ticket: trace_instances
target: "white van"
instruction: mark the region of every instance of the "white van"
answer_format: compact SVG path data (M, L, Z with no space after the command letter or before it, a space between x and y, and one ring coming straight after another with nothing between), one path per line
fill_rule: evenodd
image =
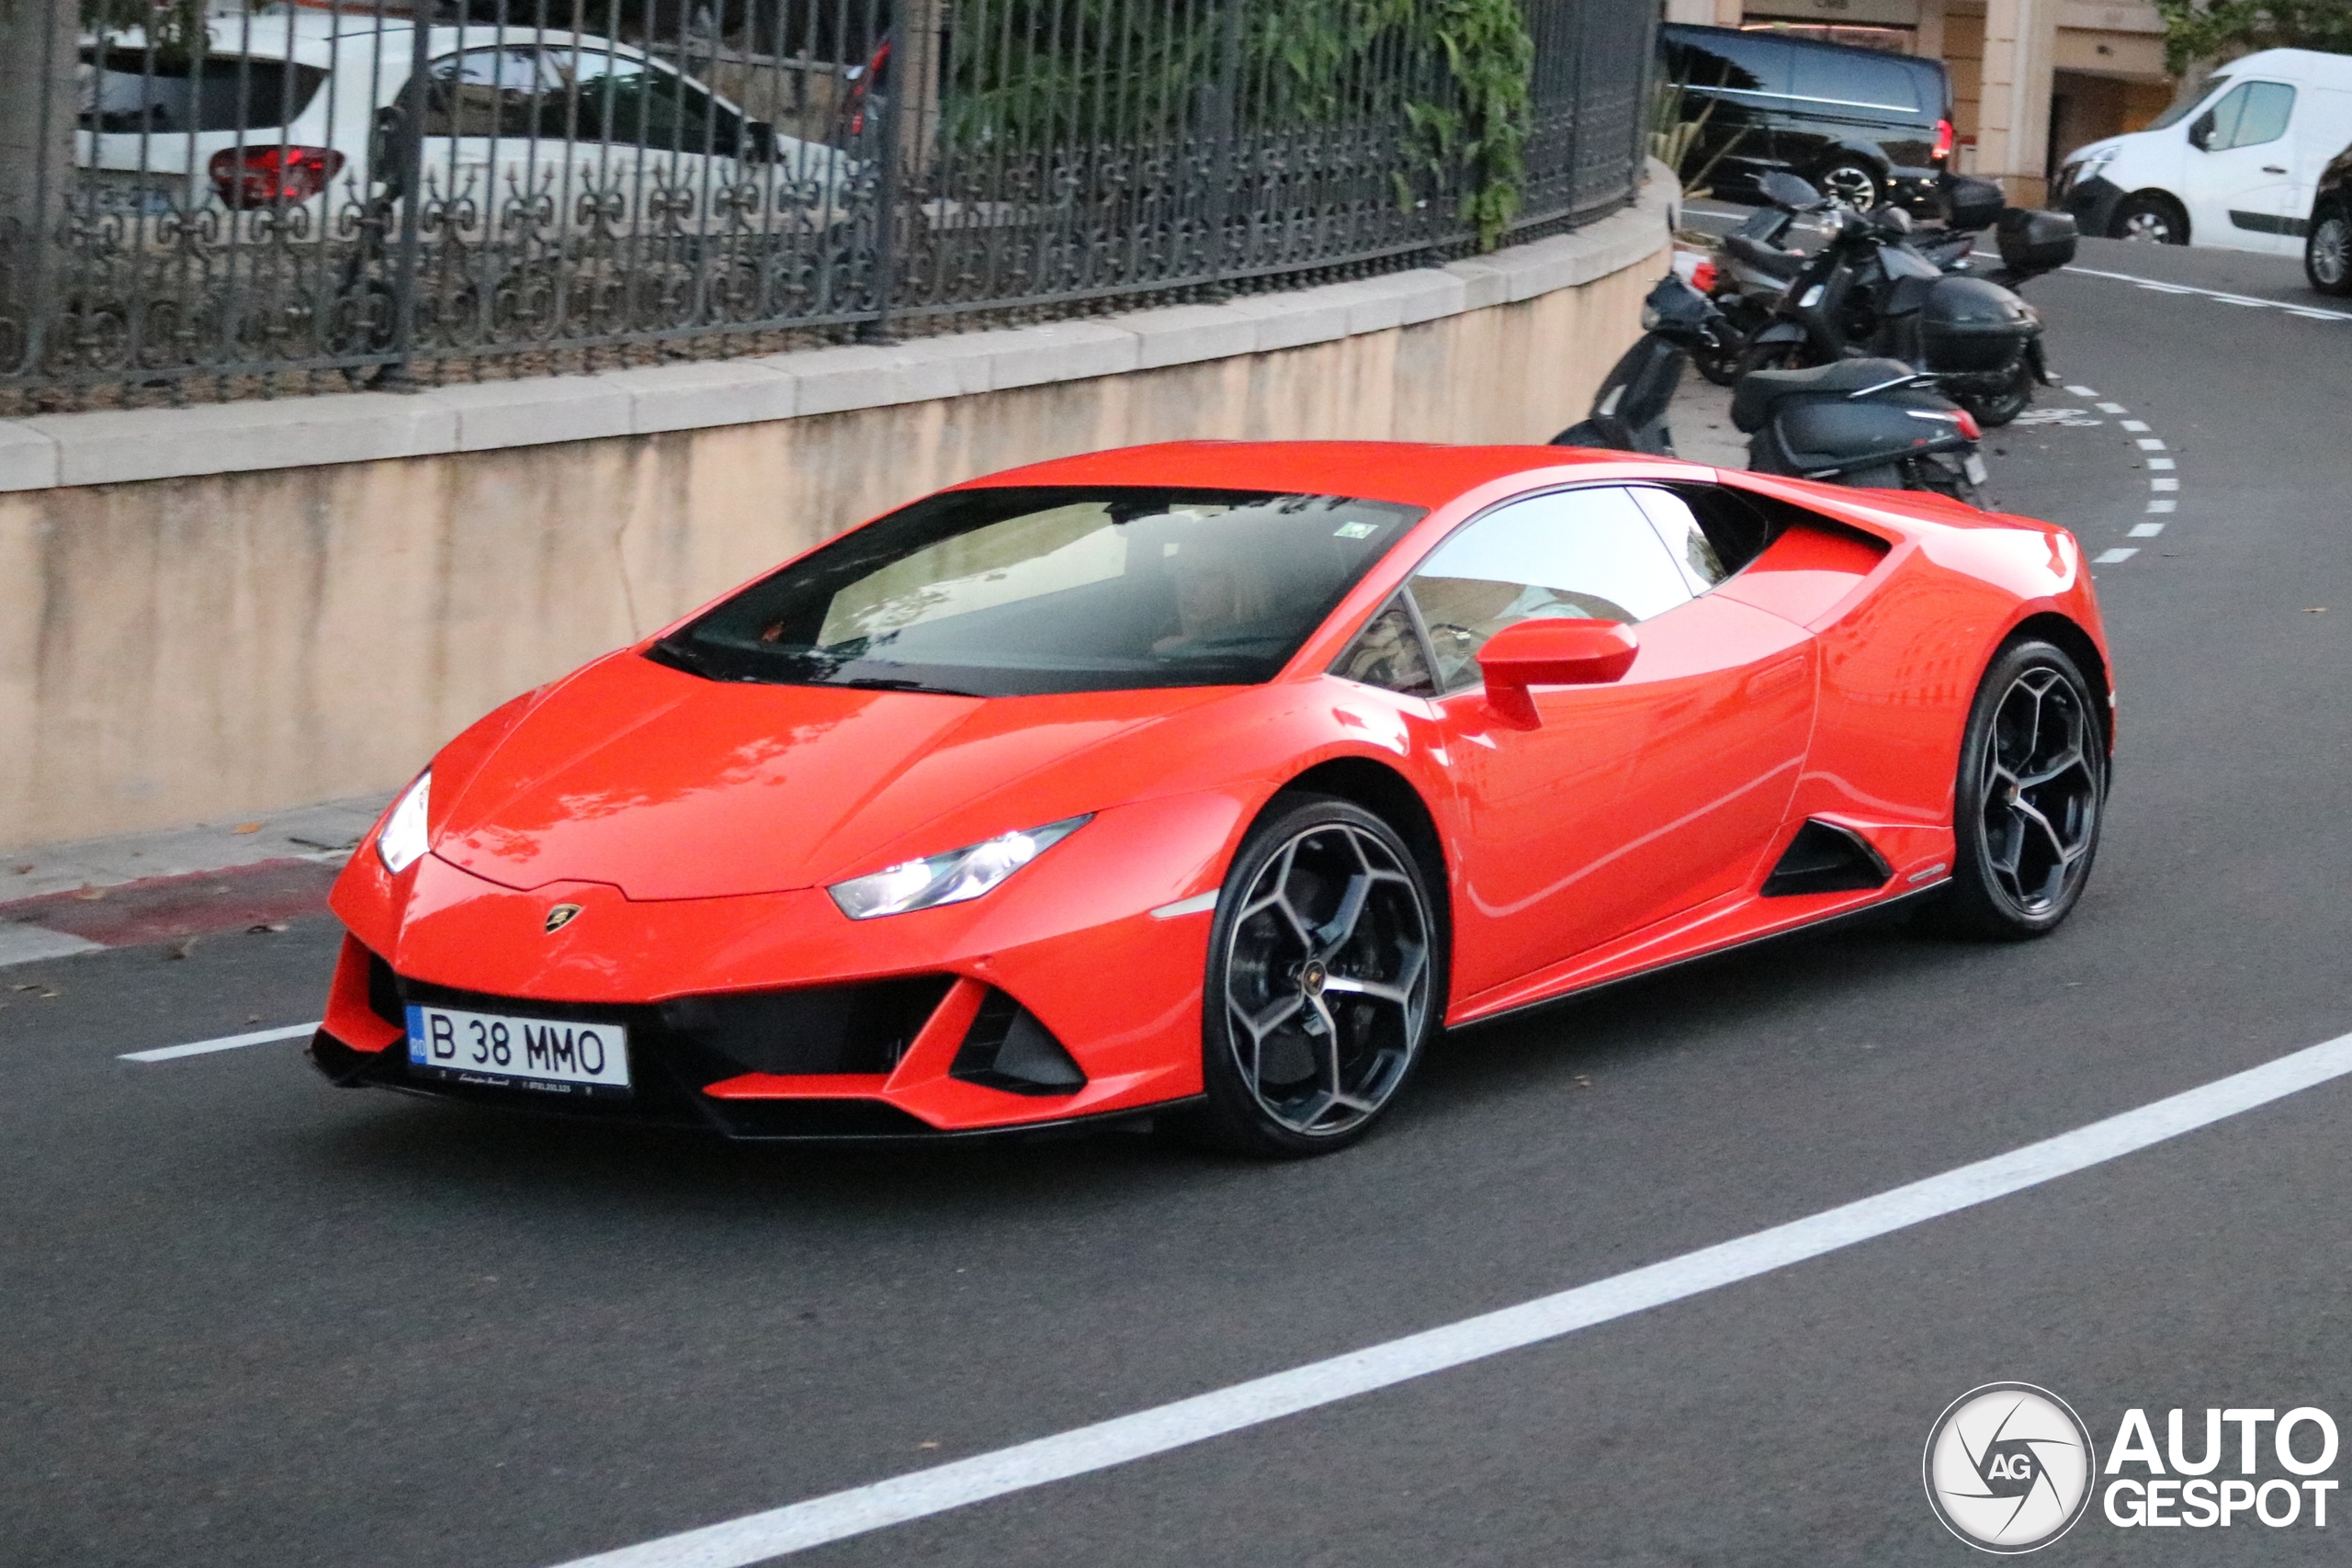
M2222 66L2197 101L2169 112L2143 130L2098 141L2067 154L2052 202L2075 214L2085 234L2300 254L2319 175L2352 140L2352 56L2285 49L2256 52Z

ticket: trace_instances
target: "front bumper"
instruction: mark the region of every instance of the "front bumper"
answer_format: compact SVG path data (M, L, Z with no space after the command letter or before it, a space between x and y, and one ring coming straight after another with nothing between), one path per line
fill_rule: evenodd
M1210 917L1205 910L1163 920L1150 911L1214 886L1249 802L1215 792L1112 808L986 898L876 921L849 921L820 889L695 899L632 900L612 885L565 881L525 892L489 882L429 853L396 877L372 854L354 857L331 902L349 931L312 1058L334 1080L605 1120L703 1128L738 1137L922 1137L1040 1128L1151 1111L1201 1093L1201 994ZM629 1028L633 1093L619 1099L452 1081L408 1063L406 1007L440 1006L526 1019L616 1022ZM545 919L559 900L579 911L552 932Z
M2096 175L2085 179L2064 179L2053 197L2060 209L2075 216L2081 234L2096 237L2110 236L2115 213L2127 193L2122 188Z

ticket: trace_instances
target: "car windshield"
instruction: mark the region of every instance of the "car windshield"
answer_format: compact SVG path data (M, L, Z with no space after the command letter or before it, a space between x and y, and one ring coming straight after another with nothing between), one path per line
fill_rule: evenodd
M1256 683L1272 678L1374 560L1423 514L1419 507L1327 495L1162 488L1040 487L973 489L933 496L845 536L731 598L651 649L656 660L712 679L876 687L991 696L1136 688Z
M2151 130L2164 129L2178 122L2192 113L2215 101L2230 84L2230 77L2217 74L2208 82L2206 91L2167 109L2147 124L2143 129Z

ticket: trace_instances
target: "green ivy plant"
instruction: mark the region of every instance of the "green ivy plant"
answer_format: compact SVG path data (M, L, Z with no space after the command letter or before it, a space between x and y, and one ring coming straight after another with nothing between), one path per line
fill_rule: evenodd
M1459 216L1491 250L1521 207L1534 50L1518 0L1233 0L1193 9L1127 0L967 0L956 10L944 132L956 144L1028 146L1124 138L1182 122L1247 131L1274 126L1389 118L1403 129L1396 198L1412 206L1427 185L1455 196Z

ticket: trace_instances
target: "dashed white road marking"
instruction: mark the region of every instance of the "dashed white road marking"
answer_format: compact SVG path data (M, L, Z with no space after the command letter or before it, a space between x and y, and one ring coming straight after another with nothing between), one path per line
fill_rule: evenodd
M2111 414L2121 414L2128 412L2124 405L2112 402L2102 402L2098 405L2102 412ZM2120 427L2129 430L2138 429L2143 430L2148 428L2144 422L2125 421Z
M2197 296L2233 305L2254 308L2275 309L2304 319L2333 321L2352 321L2352 312L2332 310L2295 302L2245 296L2223 291L2170 283L2137 276L2086 267L2070 265L2063 269L2068 273L2125 282L2145 289L2169 294Z
M2151 490L2157 491L2177 491L2179 485L2178 479L2170 477L2157 477L2151 479Z
M2131 558L2139 553L2137 547L2110 547L2095 558L2094 564L2100 565L2117 564Z
M2166 471L2175 469L2177 466L2175 459L2168 457L2152 457L2146 465L2150 471Z
M2165 525L2158 523L2143 523L2132 527L2129 532L2129 537L2143 538L2157 536L2164 532Z
M2097 399L2098 395L2095 389L2085 386L2070 384L2064 389L2072 395L2086 399ZM2111 412L2120 412L2123 411L2119 407L2105 411Z
M2146 511L2150 513L2171 513L2177 511L2177 502L2173 499L2152 499L2148 503Z
M2086 1170L2352 1073L2352 1035L2346 1035L2049 1139L1786 1224L1541 1298L1159 1406L780 1507L567 1562L560 1568L738 1568L1167 1452L1538 1344L1766 1274Z
M312 1035L322 1025L315 1021L308 1023L286 1026L183 1044L123 1054L119 1059L141 1063L153 1063L267 1043Z
M2150 436L2141 436L2135 443L2139 449L2145 451L2165 451L2165 444L2162 439ZM2137 428L2144 430L2148 427L2143 423L2139 423Z

